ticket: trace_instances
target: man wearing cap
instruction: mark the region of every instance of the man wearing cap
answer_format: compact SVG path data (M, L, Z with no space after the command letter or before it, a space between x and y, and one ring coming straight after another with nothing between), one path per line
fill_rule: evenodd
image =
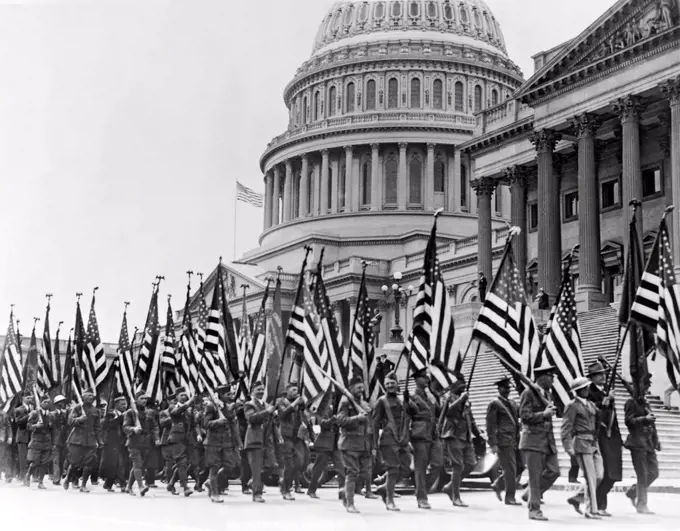
M12 428L9 414L2 410L0 410L0 477L4 474L5 480L7 483L11 482L13 477L12 468L11 450L12 440Z
M552 418L556 413L556 409L552 401L550 392L552 388L555 368L550 366L542 368L535 369L536 385L528 386L522 393L520 398L519 415L522 422L522 427L519 444L519 448L523 453L524 462L528 472L529 480L528 490L523 495L524 501L528 501L529 520L547 521L540 508L542 494L552 486L560 474L557 452L553 429Z
M316 499L320 498L316 493L322 473L326 471L329 462L333 461L338 478L338 486L340 499L344 498L344 483L345 479L341 453L337 448L337 419L333 412L332 400L329 400L324 410L320 410L316 412L318 423L318 433L313 443L313 447L316 454L316 458L311 471L309 488L307 493L310 498Z
M68 412L66 409L66 399L63 395L59 394L53 398L54 409L52 413L52 421L51 425L52 433L52 481L54 485L60 485L64 467L66 432L66 426L68 418Z
M602 364L598 361L588 365L588 376L591 382L588 398L599 409L598 443L603 462L603 478L597 488L597 503L600 516L612 516L607 512L608 502L608 494L616 482L622 480L622 439L619 427L614 401L614 393L610 392L608 396L604 388L606 377L606 372Z
M100 475L104 480L103 488L109 492L113 492L113 485L117 481L121 489L125 493L127 480L127 453L125 447L125 436L123 429L124 414L127 408L127 401L124 395L116 395L113 400L112 408L105 413L102 423L102 428L104 439L104 445L99 470Z
M163 469L163 480L167 485L167 490L171 492L175 489L170 486L175 470L172 455L171 446L169 442L169 436L172 423L169 412L170 407L174 403L175 395L171 390L166 393L167 407L159 411L160 448L164 466Z
M203 421L203 426L206 432L205 447L205 465L209 470L209 493L211 501L215 503L222 503L224 499L221 498L218 478L218 474L228 475L238 468L240 460L236 449L237 445L238 429L234 404L227 404L227 396L230 392L230 387L225 385L217 388L219 401L217 403L209 402L206 406Z
M82 403L74 407L69 416L68 425L71 430L67 440L69 471L63 487L68 490L73 470L82 469L80 492L88 493L87 482L96 463L97 449L102 446L102 435L99 409L94 405L95 395L93 389L87 389L82 394Z
M596 493L597 487L603 476L603 464L597 440L599 420L597 407L588 400L590 381L584 377L576 377L571 384L571 392L575 395L575 399L568 403L564 412L561 428L561 439L566 452L577 460L579 467L583 472L586 485L581 485L576 494L566 501L581 515L580 504L585 503L585 511L581 514L590 519L600 519Z
M32 392L28 391L24 393L21 405L14 410L14 417L17 427L17 431L15 440L17 448L19 471L19 478L24 478L26 474L28 466L27 460L28 446L30 439L30 433L28 430L28 420L30 413L36 406Z
M252 482L253 502L264 503L263 497L262 470L264 449L271 435L271 421L275 411L275 406L266 404L263 399L265 390L264 384L260 381L253 383L251 390L252 399L244 404L244 414L248 425L245 436L244 449L247 453L252 475Z
M625 421L629 433L624 446L630 451L637 479L637 483L627 490L626 495L640 514L653 514L648 507L648 489L659 476L659 470L656 452L661 449L656 427L656 419L645 399L651 384L651 376L647 373L641 380L640 384L639 397L635 398L629 398L624 405Z
M428 486L428 479L427 470L429 465L431 471L430 477L439 478L443 467L443 451L436 431L437 427L438 411L437 403L428 396L427 391L430 381L426 368L414 372L413 376L416 386L413 396L409 396L407 389L404 393L407 412L411 418L410 433L410 439L413 450L414 462L414 471L417 503L419 508L427 510L431 508L427 498Z
M174 465L177 469L177 475L184 492L184 496L190 496L194 491L188 487L188 451L189 435L191 431L195 431L200 428L194 424L194 412L192 406L200 402L201 398L197 395L194 400L190 400L185 388L179 387L175 392L176 399L169 408L169 413L172 423L168 440L172 449L172 457ZM168 486L174 488L174 480Z
M52 446L51 433L51 415L49 411L50 403L49 395L40 399L40 404L38 408L32 410L29 416L27 427L30 434L30 441L28 445L28 451L27 455L28 469L24 479L24 485L29 487L31 475L34 474L38 482L38 489L45 489L43 479L48 470L51 460L51 450Z
M518 450L519 434L519 406L509 398L511 390L511 378L504 378L494 383L498 389L498 397L489 403L486 416L486 430L489 444L492 452L497 455L503 474L491 485L497 496L501 501L501 492L505 489L505 505L521 505L515 498L517 477L521 472L521 457Z
M127 485L127 491L130 495L134 495L133 484L136 479L141 496L145 495L150 488L144 485L143 478L144 465L147 459L150 450L155 441L159 440L159 431L152 412L147 411L148 395L143 391L139 391L135 396L135 405L125 412L123 423L123 430L127 438L127 445L131 468Z
M370 407L364 399L364 383L360 376L354 376L350 382L350 390L353 400L343 396L338 407L337 422L340 432L338 447L341 450L345 469L345 498L343 502L348 512L353 513L359 513L354 504L354 498L358 479L364 480L366 485L370 485L371 479L371 459L373 432L370 415Z

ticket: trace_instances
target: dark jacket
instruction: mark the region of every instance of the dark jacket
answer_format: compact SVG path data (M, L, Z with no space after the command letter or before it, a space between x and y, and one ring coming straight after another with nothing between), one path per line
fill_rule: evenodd
M150 449L160 437L158 424L155 417L154 411L150 408L139 409L138 407L136 412L132 409L128 409L125 413L123 421L123 430L127 438L126 447L136 449ZM135 434L134 429L139 424L143 431L139 434Z
M593 454L598 449L597 436L599 420L598 411L597 407L589 401L576 398L566 406L562 420L561 431L561 437L564 448L567 452L572 451L577 454Z
M445 416L445 420L442 431L441 438L450 440L448 442L455 447L462 448L472 444L473 437L478 437L480 434L473 417L469 401L468 399L462 400L455 395L451 395Z
M204 444L207 446L212 446L224 448L231 448L238 447L240 441L236 416L236 409L234 405L224 405L221 409L223 419L221 419L217 410L214 404L211 403L206 406L203 418L203 427L207 434Z
M168 439L169 444L189 444L189 435L192 430L195 431L197 427L194 420L194 413L193 402L189 400L183 404L177 403L170 407L168 411L172 422Z
M625 421L629 433L624 446L629 449L642 450L649 452L655 451L658 447L659 441L655 421L644 418L650 413L649 407L644 399L639 399L629 398L624 405Z
M169 440L170 430L172 425L172 421L169 413L169 409L164 409L159 412L159 419L160 441L160 445L164 446L169 444Z
M543 413L546 408L546 404L533 388L529 387L523 391L520 399L519 414L523 425L520 436L519 446L519 450L534 451L546 454L557 454L557 449L555 441L552 421L552 417L546 417Z
M436 429L439 413L439 408L436 403L432 402L425 392L421 388L416 388L407 405L407 412L411 418L410 433L410 440L416 442L430 442L436 439Z
M322 419L317 422L320 428L320 432L316 437L313 444L314 450L318 452L320 451L331 452L335 450L336 446L338 429L337 431L337 424L335 416L330 416L332 417Z
M52 447L52 431L51 427L52 417L51 413L44 411L42 413L42 420L37 410L31 411L27 425L28 430L31 434L30 443L29 441L28 447L34 450L50 450Z
M99 409L92 405L84 405L80 406L75 406L69 414L68 425L71 430L67 440L67 444L83 446L90 448L95 448L102 445L102 435Z
M69 414L66 409L55 409L52 413L52 421L51 425L52 433L52 441L55 446L64 446L66 441L68 416Z
M257 401L254 399L244 404L244 414L248 424L244 444L244 449L256 449L265 447L264 433L265 426L269 421L271 414L266 411L267 404L262 401Z
M109 446L120 447L125 445L126 439L123 430L123 426L124 414L116 410L107 411L106 415L102 422L103 437L105 446Z
M337 415L337 423L340 430L340 436L338 442L338 449L351 452L371 452L373 445L373 429L371 421L369 404L362 400L359 406L370 413L365 416L361 416L353 404L344 396L340 402Z
M489 445L506 448L517 448L519 440L519 407L513 400L504 398L499 397L489 403L486 416L486 430Z
M598 435L598 441L604 464L605 474L611 479L619 482L622 478L622 438L618 422L616 410L613 404L606 408L603 405L603 401L606 395L603 390L594 385L590 385L589 400L595 404L599 410L599 417L600 423ZM608 428L611 423L611 433Z
M377 400L372 413L372 421L374 430L381 430L378 440L378 446L402 446L408 443L408 422L409 418L405 415L405 409L400 399L396 396L389 396L383 395ZM392 415L391 421L387 410L388 406Z
M15 441L18 444L28 444L30 438L30 434L28 430L28 422L30 411L26 405L22 404L14 410L14 417L17 428L17 431Z
M301 412L299 407L293 407L291 402L287 397L283 397L278 400L277 405L279 424L279 430L282 438L296 440L298 437L302 423L301 416Z

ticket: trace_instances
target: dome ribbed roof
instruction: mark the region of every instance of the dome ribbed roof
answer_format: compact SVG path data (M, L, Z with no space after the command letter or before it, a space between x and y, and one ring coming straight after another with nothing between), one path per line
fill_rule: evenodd
M500 26L491 11L483 0L366 0L360 1L342 0L334 3L323 19L315 40L312 56L344 45L382 40L417 39L438 40L467 45L475 45L507 56L504 39Z

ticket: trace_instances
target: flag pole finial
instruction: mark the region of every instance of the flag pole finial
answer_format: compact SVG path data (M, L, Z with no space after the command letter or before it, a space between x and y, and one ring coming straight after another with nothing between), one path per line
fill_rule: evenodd
M41 320L39 317L35 317L33 318L34 320L34 327L33 327L35 330L35 327L37 323L37 322Z
M79 304L80 299L82 296L83 295L82 292L77 292L76 295L77 301Z
M192 270L187 270L186 273L188 277L188 286L190 290L191 284L191 280L194 273Z
M127 309L130 304L130 302L129 301L125 301L124 303L125 311L127 311Z
M443 206L442 208L437 209L434 213L434 216L435 220L439 217L444 210Z
M278 267L277 265L277 275L276 279L277 281L280 280L281 275L283 271L283 267L279 265Z
M93 288L93 297L95 296L96 292L99 288L98 286L97 286Z
M53 294L52 293L48 293L44 296L46 296L48 303L48 308L50 305L51 299L53 296Z
M203 273L199 272L198 272L195 274L199 277L201 285L203 282L203 277L204 277Z
M172 296L172 294L168 294L167 297L168 303L170 303Z
M58 324L58 329L57 327L58 331L60 327L64 322L63 321L59 321Z
M665 208L663 214L662 219L665 219L667 215L673 211L675 207L673 206L675 205L669 205L669 206Z

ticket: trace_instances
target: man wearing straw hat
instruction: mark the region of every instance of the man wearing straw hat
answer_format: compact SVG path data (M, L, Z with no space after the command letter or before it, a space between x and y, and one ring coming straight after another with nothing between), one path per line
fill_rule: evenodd
M571 390L575 397L565 408L561 429L561 438L565 449L570 456L575 457L584 476L585 484L581 486L575 495L566 500L578 513L590 519L600 519L602 515L599 512L597 501L597 487L602 479L604 472L602 459L597 439L599 419L598 410L594 404L588 400L590 381L584 377L576 377L571 384ZM581 511L580 504L585 503L585 512Z

